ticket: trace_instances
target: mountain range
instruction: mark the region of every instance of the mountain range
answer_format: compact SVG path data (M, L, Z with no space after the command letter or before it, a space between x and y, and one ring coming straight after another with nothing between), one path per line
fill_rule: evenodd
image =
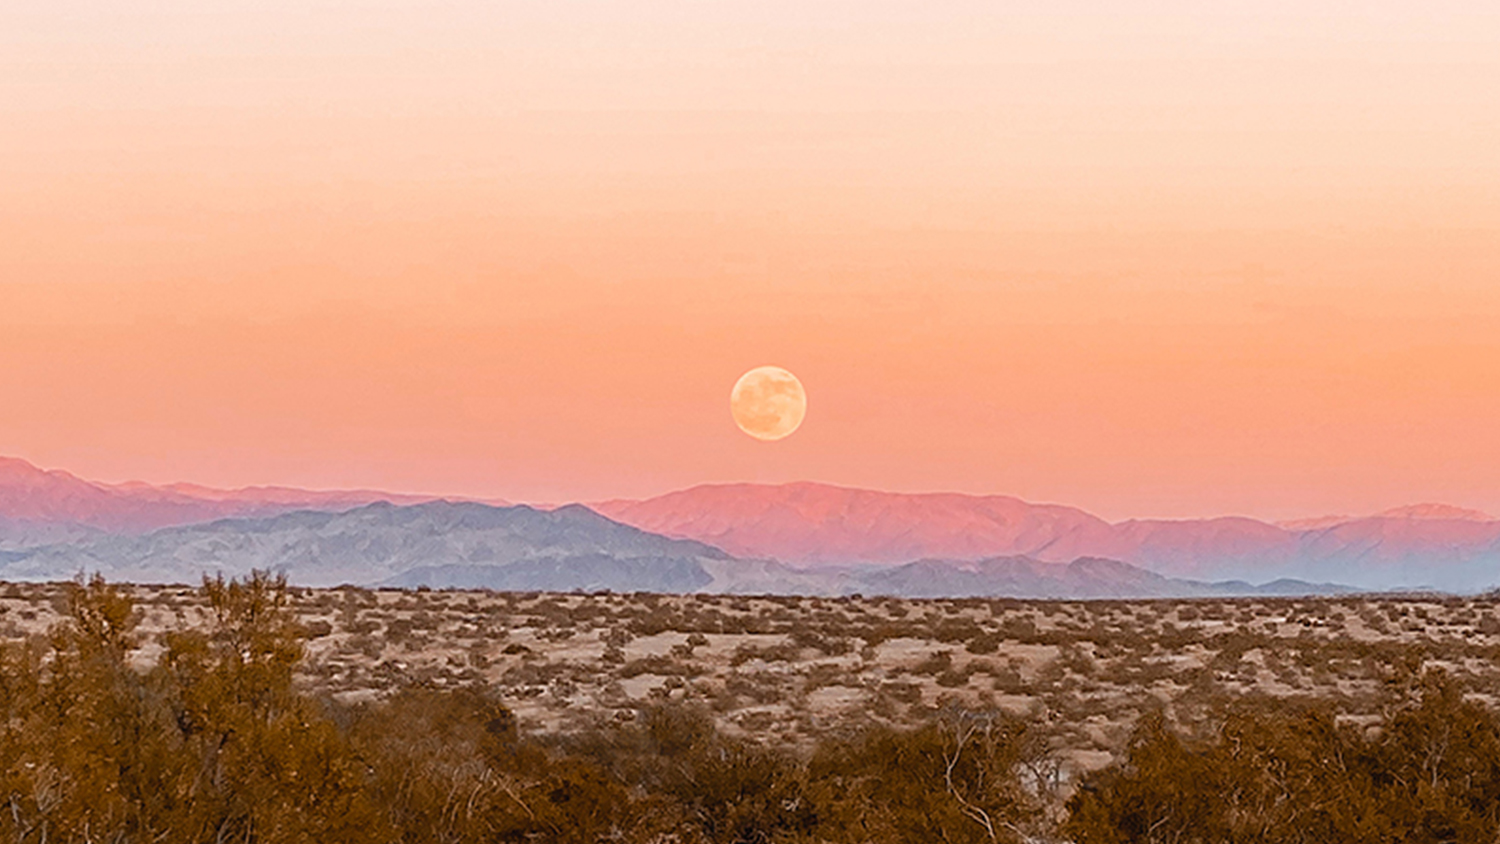
M975 560L998 556L1022 556L1046 562L1065 562L1090 557L1122 561L1166 576L1213 581L1235 579L1262 581L1279 578L1334 581L1371 589L1429 587L1462 591L1487 588L1500 582L1500 521L1476 511L1432 504L1403 507L1364 517L1336 517L1277 524L1242 517L1108 522L1075 507L1031 503L1009 496L977 496L949 493L888 493L803 482L774 486L747 484L705 485L641 501L607 501L589 505L612 519L663 535L699 540L739 556L768 557L796 566L893 564L925 558Z
M435 501L404 505L377 502L341 512L299 510L268 517L231 519L165 528L136 535L108 535L10 552L0 571L5 579L48 579L78 571L100 572L110 579L137 582L195 582L202 573L247 574L253 567L283 572L295 583L314 586L352 584L466 585L521 589L622 588L639 581L643 590L691 591L708 583L702 564L731 559L722 551L693 541L670 539L621 525L576 504L547 512L526 506L498 507L472 502ZM493 574L505 570L512 578L492 584L458 582L480 570ZM579 581L548 579L546 568L574 569ZM635 580L611 573L611 568L633 565L640 569ZM520 564L530 569L529 581L510 568Z
M654 498L541 508L368 491L310 491L277 487L219 490L194 485L102 484L0 457L0 578L63 578L85 569L121 579L195 581L199 571L277 567L307 585L342 583L672 591L877 592L916 594L938 582L948 594L1134 596L1254 591L1249 584L1286 580L1275 589L1295 591L1329 581L1366 589L1433 588L1470 592L1500 583L1500 521L1479 512L1440 505L1415 505L1364 517L1329 517L1274 523L1239 517L1108 522L1080 509L1001 496L889 493L812 483L704 485Z
M342 491L313 491L281 487L250 487L237 490L223 490L191 484L152 485L139 482L112 484L87 481L61 470L43 470L21 459L0 457L0 550L114 534L138 534L165 527L200 523L224 518L268 516L299 510L340 511L375 502L407 504L436 500L437 496L406 495L364 490Z
M918 597L1001 595L1032 598L1155 597L1265 593L1245 583L1209 584L1166 578L1117 561L1084 559L1062 564L1017 557L973 561L923 560L891 567L796 569L774 561L739 559L704 543L664 537L612 521L579 504L544 511L524 505L497 507L474 502L435 501L404 505L377 502L342 512L301 510L263 518L230 519L166 528L135 535L107 535L0 553L0 579L49 581L76 572L99 572L112 581L191 584L206 575L242 576L257 568L283 573L295 584L313 586L357 585L543 591L691 592L838 595L858 593ZM1330 587L1299 584L1295 592L1331 591Z

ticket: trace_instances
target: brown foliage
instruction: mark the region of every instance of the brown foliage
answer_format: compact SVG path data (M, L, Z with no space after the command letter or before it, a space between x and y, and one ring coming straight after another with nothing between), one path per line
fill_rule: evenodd
M11 647L3 654L3 714L6 728L0 739L5 805L0 827L17 840L93 841L379 841L381 830L362 788L363 769L347 754L342 737L311 703L291 691L291 669L300 654L300 642L285 606L285 583L258 573L245 583L206 582L203 590L216 619L210 631L170 636L166 655L153 670L138 673L126 661L131 646L129 600L98 578L69 590L69 620L53 629L49 650Z
M154 667L134 668L133 606L125 593L97 578L73 584L66 595L67 618L46 639L0 649L0 837L26 842L453 842L701 842L705 844L770 844L774 842L898 841L929 833L954 841L1008 840L1007 826L1024 814L1008 729L993 721L915 733L882 732L830 748L811 766L791 756L724 736L704 712L677 703L646 708L630 723L608 725L553 746L520 735L512 712L486 688L408 687L381 701L345 709L298 692L293 679L309 629L294 622L286 581L258 572L245 581L205 580L200 592L211 622L204 628L172 630ZM919 806L920 817L889 802L895 792Z
M1016 774L1023 757L1025 726L1013 719L957 712L916 732L877 728L851 741L828 744L818 750L809 767L809 792L817 811L823 840L873 842L880 844L914 841L988 842L1020 840L1020 828L1035 812Z
M1296 844L1336 841L1480 844L1500 837L1500 724L1493 713L1463 699L1457 686L1441 673L1429 672L1415 702L1394 711L1380 730L1367 733L1338 725L1330 710L1315 708L1293 711L1252 704L1230 713L1215 736L1206 742L1189 742L1168 729L1161 716L1148 717L1137 727L1125 762L1093 776L1069 803L1068 831L1079 844L1123 844L1127 842L1258 842Z
M42 592L63 619L46 634L0 646L0 840L39 842L509 842L735 844L1069 841L1079 844L1356 841L1479 844L1500 839L1500 719L1447 675L1422 668L1441 653L1449 666L1494 658L1495 646L1456 638L1400 644L1311 635L1336 608L1309 602L1276 608L1303 632L1278 638L1248 629L1176 629L1147 640L1122 607L1037 606L1038 614L1006 605L978 631L967 615L987 607L952 602L899 621L879 621L841 602L753 599L783 643L737 649L727 662L828 660L780 680L732 671L715 695L789 707L819 686L862 683L853 660L830 660L857 642L943 624L947 643L986 653L1013 638L1058 649L1033 675L1050 722L922 704L935 682L941 706L983 672L999 690L1026 691L1014 656L1000 664L943 648L900 671L874 677L876 704L927 721L907 731L867 723L859 733L823 734L809 756L720 732L694 701L718 682L696 681L711 634L738 624L704 600L641 600L652 620L687 634L676 657L623 658L628 632L601 634L619 662L609 679L657 673L686 700L600 714L595 727L564 735L527 736L493 688L380 663L393 682L373 701L347 707L302 691L304 642L332 625L297 624L286 582L259 572L245 581L206 580L198 592L204 624L140 636L130 594L97 578ZM1357 727L1340 703L1202 696L1140 719L1119 763L1069 784L1049 750L1110 710L1110 698L1070 697L1055 691L1101 678L1130 687L1171 680L1193 693L1217 672L1232 679L1261 671L1288 678L1339 674L1364 680ZM338 615L343 636L366 624L412 636L443 635L438 615L454 601L440 593L375 596L350 589L318 603L318 616ZM517 642L501 680L538 694L579 683L579 664L545 662ZM554 596L496 596L513 613L574 627L624 609L572 607ZM470 601L464 647L498 646L505 623L483 617ZM1170 657L1184 642L1203 647L1205 663L1183 669ZM1206 603L1174 614L1179 624L1233 613ZM1453 626L1430 610L1402 607L1401 622ZM141 651L141 638L163 646L152 665ZM146 631L166 612L147 605ZM1063 813L1058 790L1077 786Z

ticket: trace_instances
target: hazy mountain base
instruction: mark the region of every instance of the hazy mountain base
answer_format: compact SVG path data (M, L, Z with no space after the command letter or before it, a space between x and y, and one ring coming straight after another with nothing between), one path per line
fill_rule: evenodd
M255 569L284 573L294 584L311 586L360 585L506 590L829 595L864 594L918 597L1007 596L1037 598L1145 598L1265 594L1261 587L1239 582L1207 583L1168 578L1116 561L1084 558L1067 564L1045 563L1020 556L973 561L925 560L889 567L798 569L767 560L741 560L700 542L666 538L614 522L578 505L544 511L525 506L495 507L474 503L435 502L404 506L376 503L341 513L302 511L261 519L232 519L160 530L141 536L106 536L10 551L0 558L0 577L12 580L58 580L83 571L101 573L112 580L142 583L192 583L205 574L242 576ZM1343 591L1343 586L1279 582L1271 594L1325 594Z
M1076 508L1031 503L1010 497L940 493L906 494L853 489L806 482L772 486L745 484L699 486L644 501L599 502L593 509L613 519L665 538L694 540L745 560L773 560L822 572L841 567L894 567L917 560L977 561L1019 557L1056 564L1082 559L1118 560L1164 576L1197 582L1334 581L1374 590L1426 588L1475 593L1500 583L1500 521L1482 512L1436 504L1401 507L1364 517L1325 517L1273 524L1242 517L1174 520L1140 519L1112 524ZM156 569L139 565L154 552L148 544L109 549L154 530L226 520L260 520L305 509L337 514L373 502L407 505L435 501L430 497L367 491L315 491L284 488L212 489L189 484L97 483L0 456L0 552L33 551L41 546L67 546L51 562L67 569L11 567L11 577L49 577L125 562L122 577L173 580L182 563L214 559L201 548L184 547L178 559L156 560ZM297 573L302 583L370 582L380 563L378 546L367 559L348 559L353 566L343 578L332 568ZM493 565L512 559L505 552L490 560L437 544L428 549L444 553L389 573L392 577L418 565ZM754 576L791 585L767 591L827 591L828 585L801 583L798 575L767 570ZM278 565L275 548L262 549L262 565ZM744 580L741 563L728 573L730 580ZM95 561L66 559L97 552ZM1252 592L1234 585L1218 591ZM593 553L586 547L562 555ZM707 559L702 566L720 580ZM196 542L214 542L200 533Z
M299 510L343 511L362 505L382 501L397 504L411 504L434 500L434 496L414 496L365 490L317 491L278 487L252 487L235 490L222 490L182 483L160 486L137 482L110 484L87 481L60 470L43 470L23 460L0 456L0 548L79 539L92 535L136 535L166 527L204 523L223 518L263 518Z
M523 563L537 577L545 577L546 564L574 559L586 578L591 562L653 561L629 567L645 590L682 591L682 567L700 560L728 559L722 551L696 542L663 538L610 521L578 505L547 512L524 506L496 507L471 503L433 502L406 506L377 503L338 513L301 511L260 519L226 519L204 524L167 528L140 536L110 536L83 542L54 544L30 549L0 570L0 576L16 581L67 578L80 570L97 571L119 581L195 583L204 573L246 574L253 569L278 570L300 585L375 584L420 567L486 567L496 569Z
M70 523L37 522L26 520L8 519L0 515L0 552L10 557L0 557L0 561L20 558L15 556L18 552L48 545L83 542L97 540L108 535L105 531Z
M642 501L606 501L592 506L611 518L661 535L699 540L742 557L770 557L793 565L900 564L919 559L979 560L1000 557L1026 557L1056 564L1087 557L1119 560L1166 576L1201 581L1293 579L1342 582L1373 590L1428 587L1463 592L1481 591L1500 583L1500 520L1475 511L1439 505L1400 507L1367 517L1331 517L1278 525L1243 517L1171 520L1141 519L1111 523L1076 508L1028 502L1008 496L978 496L953 493L894 493L801 482L774 486L751 484L704 485Z

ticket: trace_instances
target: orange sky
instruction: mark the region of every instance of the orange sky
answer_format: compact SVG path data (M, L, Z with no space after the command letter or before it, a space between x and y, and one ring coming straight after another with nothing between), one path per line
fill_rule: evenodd
M1025 3L739 2L427 3L91 4L12 0L0 12L0 451L100 479L373 487L545 500L647 495L704 481L813 479L890 489L1000 492L1075 504L1109 517L1235 513L1280 518L1438 500L1500 513L1500 10L1486 2ZM726 395L739 373L762 363L789 367L807 386L811 409L802 430L779 444L750 441L731 422Z

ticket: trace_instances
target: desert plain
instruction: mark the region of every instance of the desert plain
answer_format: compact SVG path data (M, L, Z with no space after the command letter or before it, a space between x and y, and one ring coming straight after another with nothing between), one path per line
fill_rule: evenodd
M1069 601L505 592L292 588L292 606L307 640L296 683L307 693L356 706L409 687L489 687L515 713L521 733L552 738L633 718L650 705L677 701L708 713L723 733L795 754L808 751L817 741L872 726L916 727L955 712L1012 716L1035 725L1030 782L1054 807L1065 801L1081 775L1118 762L1141 715L1156 711L1185 734L1215 723L1228 705L1257 700L1270 707L1311 702L1332 706L1344 724L1375 724L1397 692L1436 667L1460 682L1470 699L1489 704L1500 701L1500 600L1489 596L1402 595L1130 601ZM168 630L208 624L207 605L196 586L122 585L135 607L133 662L154 664ZM0 638L11 642L43 636L66 616L68 583L0 585Z

